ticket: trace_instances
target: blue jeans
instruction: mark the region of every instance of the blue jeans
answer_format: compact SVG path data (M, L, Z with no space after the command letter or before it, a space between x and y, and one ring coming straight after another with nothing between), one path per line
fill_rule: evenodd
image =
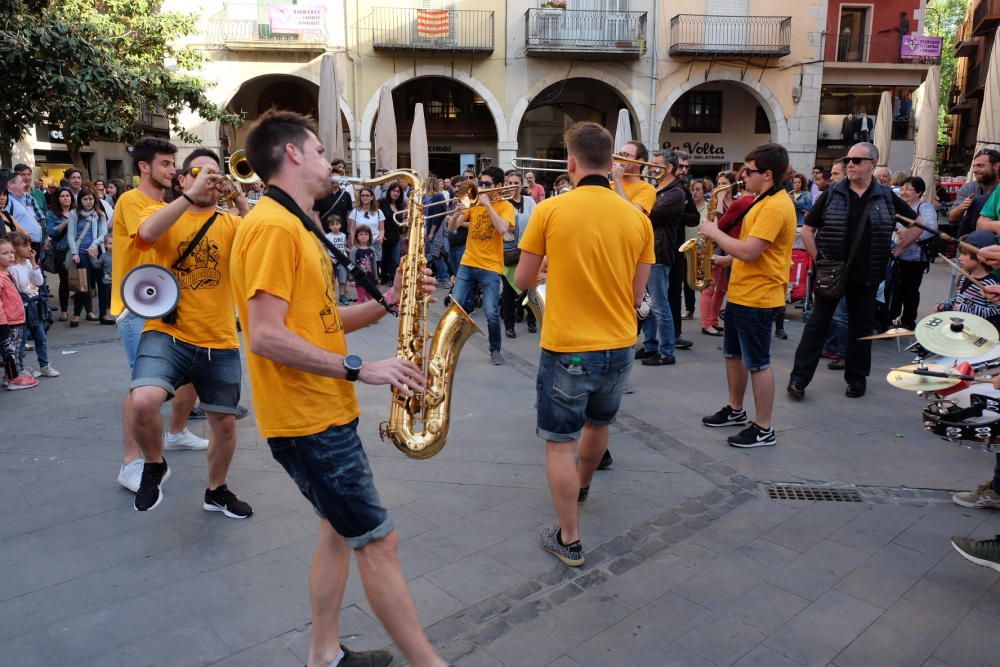
M457 275L459 266L461 265L461 260L464 254L466 246L464 244L459 246L451 246L448 252L448 258L449 268L452 275Z
M663 264L653 264L647 285L652 301L652 310L650 314L642 324L642 328L645 338L642 346L649 352L656 352L662 356L674 356L675 350L676 332L669 302L669 279L671 267Z
M44 322L38 321L31 324L26 323L24 329L23 334L20 339L18 349L18 362L20 368L24 369L25 346L29 336L35 341L35 347L38 363L40 368L44 368L48 366L49 362L47 354L47 340L45 331Z
M394 525L380 501L366 454L356 431L358 419L342 426L332 426L320 433L308 436L268 438L268 442L273 458L280 463L318 514L327 520L351 548L359 549L374 541L388 536L394 529Z
M604 427L614 422L620 406L623 386L627 383L634 356L632 347L618 349L569 353L554 352L542 349L539 362L536 383L537 435L549 442L571 442L579 438L585 422ZM574 365L575 358L580 363Z
M462 265L459 269L456 277L456 281L452 294L453 299L469 313L473 307L474 287L478 285L482 294L485 313L487 321L490 352L500 351L501 347L500 300L501 284L502 278L500 274L484 269Z
M823 346L826 351L844 358L847 353L848 326L847 307L846 297L842 297L838 303L834 312L833 317L828 336Z

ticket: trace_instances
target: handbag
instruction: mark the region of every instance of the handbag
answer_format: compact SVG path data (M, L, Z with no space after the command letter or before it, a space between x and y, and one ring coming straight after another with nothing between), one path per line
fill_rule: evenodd
M843 295L846 289L847 270L856 254L865 228L869 223L869 214L873 201L871 197L866 203L862 213L862 218L846 262L838 260L817 259L815 263L815 294L823 298L838 299Z
M68 283L70 292L77 293L83 293L89 291L88 276L88 272L86 268L75 267L72 269L68 270Z
M39 264L44 271L51 274L55 274L58 273L54 250L43 250L39 260Z
M513 238L509 240L505 239L503 245L504 266L513 266L518 263L522 252L518 246L520 229L516 222L513 229Z

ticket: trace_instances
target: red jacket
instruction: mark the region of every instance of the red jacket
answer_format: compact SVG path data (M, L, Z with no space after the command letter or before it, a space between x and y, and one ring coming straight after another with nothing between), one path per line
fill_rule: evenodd
M25 310L19 293L8 273L2 272L0 275L0 325L19 325L25 323Z

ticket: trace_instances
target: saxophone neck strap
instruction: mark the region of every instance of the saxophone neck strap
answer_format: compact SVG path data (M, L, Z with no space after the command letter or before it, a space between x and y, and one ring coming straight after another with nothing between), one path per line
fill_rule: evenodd
M308 231L313 234L327 251L333 256L337 263L347 268L355 282L390 313L394 315L399 314L394 306L390 304L370 276L352 261L344 252L339 249L329 240L289 194L277 186L269 185L264 195L270 198L297 217Z
M742 221L746 216L755 206L766 198L772 196L784 188L777 184L768 190L756 197L749 207L748 207L727 224L726 227L721 229L722 232L726 234Z

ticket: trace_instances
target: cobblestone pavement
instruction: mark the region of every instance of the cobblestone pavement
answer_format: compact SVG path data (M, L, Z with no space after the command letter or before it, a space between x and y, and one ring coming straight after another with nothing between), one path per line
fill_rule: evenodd
M483 337L471 338L459 364L449 444L435 459L413 462L378 440L377 429L389 410L385 389L360 386L361 428L383 499L401 531L401 559L425 627L442 652L459 667L617 665L954 665L996 665L1000 638L990 627L1000 609L998 575L960 559L947 544L951 535L988 536L1000 531L1000 514L957 507L948 500L952 490L971 488L991 476L992 457L936 439L920 429L921 399L884 384L884 370L910 361L892 342L877 343L868 396L856 401L843 396L843 377L822 367L802 404L790 403L782 392L801 327L801 313L791 312L787 340L773 343L779 391L775 413L778 446L749 452L726 447L721 430L701 428L699 419L724 403L725 389L719 342L684 323L695 350L679 352L676 367L635 367L636 393L627 397L612 437L613 468L598 474L581 515L587 566L567 569L537 547L537 531L553 517L545 479L542 443L533 434L534 371L538 340L519 324L517 340L504 340L507 365L492 367ZM0 663L14 667L90 666L303 665L309 636L307 575L317 529L316 519L248 420L239 423L239 448L229 483L256 511L248 521L235 521L199 508L206 475L203 453L169 452L173 473L160 508L140 515L131 509L131 495L114 484L120 457L120 408L128 377L114 329L87 323L72 331L57 322L51 333L50 357L64 375L30 391L0 393ZM390 644L352 572L341 625L345 643L357 649ZM764 489L775 482L855 489L858 503L771 500ZM391 353L396 323L385 321L350 337L351 348L372 360ZM935 265L924 291L924 311L947 290L947 274ZM193 430L207 436L204 422L193 422Z

